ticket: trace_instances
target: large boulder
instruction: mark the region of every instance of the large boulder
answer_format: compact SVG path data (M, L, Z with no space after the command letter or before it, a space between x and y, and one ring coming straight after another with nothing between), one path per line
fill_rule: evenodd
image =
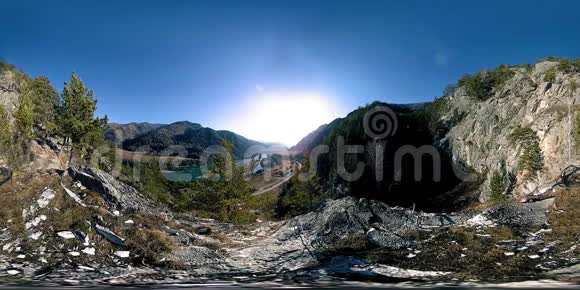
M155 205L144 197L134 188L117 180L117 179L108 173L98 169L88 167L78 168L72 167L68 169L68 174L74 179L82 183L86 188L102 195L112 208L116 208L134 211L144 210L154 212L164 211L163 207L159 205Z

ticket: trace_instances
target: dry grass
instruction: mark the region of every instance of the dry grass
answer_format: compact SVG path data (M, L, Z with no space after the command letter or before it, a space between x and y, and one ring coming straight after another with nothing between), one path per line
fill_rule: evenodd
M55 177L46 174L40 175L34 178L28 175L20 174L16 174L13 181L6 183L0 186L0 223L10 228L13 235L18 238L24 238L24 225L25 221L23 220L22 211L26 206L32 204L40 195L46 187L58 189L58 183ZM8 223L9 219L13 222Z
M546 237L548 241L554 241L559 240L562 242L557 245L559 250L566 251L574 244L578 244L578 248L580 248L580 188L571 188L558 191L553 208L549 214L549 222L553 230ZM570 253L571 255L580 256L580 249L576 249Z
M126 232L127 236L126 245L133 253L137 255L136 262L150 263L151 264L158 265L163 257L175 248L175 244L173 240L164 233L158 230L148 229L134 229Z
M367 258L374 262L421 270L440 271L446 271L453 272L458 277L465 279L498 280L512 280L527 279L535 274L533 261L523 255L506 256L504 253L509 251L498 247L496 243L503 240L517 239L521 237L518 232L506 227L488 228L485 233L491 237L478 236L476 229L463 227L452 227L435 232L422 232L408 233L409 237L415 238L418 242L416 257L411 258L407 257L410 252L376 251L369 252Z

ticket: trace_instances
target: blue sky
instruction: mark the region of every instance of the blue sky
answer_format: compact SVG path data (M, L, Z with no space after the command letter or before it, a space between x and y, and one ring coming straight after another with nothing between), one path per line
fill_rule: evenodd
M329 105L323 117L329 119L343 115L361 105L376 100L398 103L431 101L449 83L454 83L460 75L503 64L530 63L543 56L579 57L580 51L579 1L333 1L329 0L287 1L217 1L19 1L3 1L0 22L0 57L16 65L32 75L47 75L59 90L72 71L77 72L99 99L99 114L107 114L113 122L144 121L166 123L181 120L188 120L219 129L236 129L248 117L243 113L261 104L257 100L316 95ZM285 116L292 113L283 108L267 107ZM295 114L307 119L312 116Z

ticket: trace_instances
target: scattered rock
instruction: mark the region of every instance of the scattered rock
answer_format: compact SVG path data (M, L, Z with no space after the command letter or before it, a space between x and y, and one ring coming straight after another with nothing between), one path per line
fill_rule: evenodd
M88 189L101 194L112 207L118 207L129 210L142 210L152 212L166 211L159 205L155 205L144 197L136 190L132 187L125 184L119 181L108 173L98 169L92 168L74 168L72 167L68 169L68 174Z
M86 205L80 198L77 194L67 188L61 183L61 186L65 191L68 195L69 196L79 205L83 207L86 207Z
M124 246L125 244L125 239L120 237L107 228L104 227L98 224L95 224L95 228L96 232L112 243L120 246Z
M197 234L203 235L207 235L211 234L212 231L211 228L207 227L200 227L195 230Z
M9 270L6 272L10 275L17 275L21 273L19 270Z
M33 240L37 240L41 237L42 233L43 232L36 232L32 234L28 237L31 238Z
M130 251L117 251L113 253L115 254L114 255L121 258L128 258L130 255Z
M60 237L68 240L69 239L74 239L76 237L72 232L68 231L62 231L57 233L57 235Z
M87 255L92 256L94 256L96 251L95 248L91 247L90 248L86 248L81 251L82 252Z
M80 230L75 230L75 232L74 232L77 238L82 241L84 246L88 246L89 244L89 239L88 235L84 232Z

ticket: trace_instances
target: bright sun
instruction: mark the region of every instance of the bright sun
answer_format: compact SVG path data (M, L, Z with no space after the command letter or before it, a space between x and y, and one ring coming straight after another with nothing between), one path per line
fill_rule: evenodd
M336 118L337 114L334 104L317 94L293 94L291 95L281 95L261 96L242 117L239 124L234 124L233 127L237 128L235 132L252 139L259 141L278 142L288 146L294 145L301 139L321 125L329 122Z

